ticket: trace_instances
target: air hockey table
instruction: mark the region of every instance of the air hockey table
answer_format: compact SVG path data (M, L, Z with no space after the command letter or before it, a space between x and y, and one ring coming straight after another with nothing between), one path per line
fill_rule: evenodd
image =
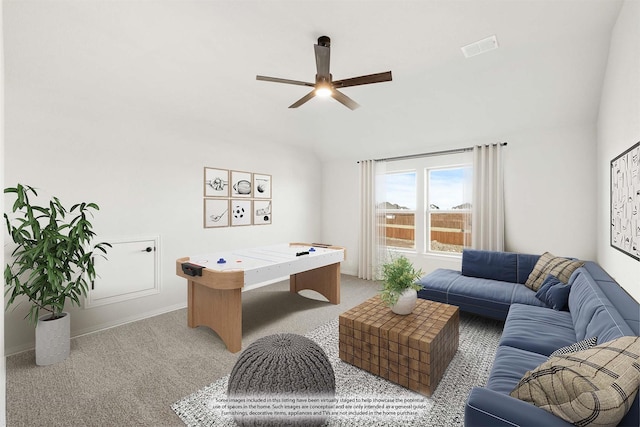
M272 284L274 279L290 276L290 292L296 293L305 289L313 290L321 294L331 303L340 304L340 264L345 258L345 248L330 245L297 243L290 243L257 248L207 254L181 258L176 261L176 274L188 280L188 326L192 328L199 326L207 326L217 333L231 353L236 353L242 349L242 292Z

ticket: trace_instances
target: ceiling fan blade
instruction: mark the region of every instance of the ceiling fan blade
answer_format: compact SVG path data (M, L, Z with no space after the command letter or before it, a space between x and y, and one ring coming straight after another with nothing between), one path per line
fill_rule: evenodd
M315 90L312 91L300 99L293 104L288 107L290 108L296 108L302 105L311 99L315 96Z
M322 78L329 80L330 78L330 48L327 46L314 45L317 71L317 77Z
M350 109L353 110L357 109L360 105L347 96L340 92L334 88L332 91L331 96L339 102L341 103Z
M300 85L304 86L315 87L315 84L311 83L293 80L279 78L257 75L255 80L274 82L278 83L282 83L296 85Z
M384 82L392 80L392 76L391 71L379 73L346 79L341 80L333 82L333 86L337 88L341 88L360 85L376 83Z

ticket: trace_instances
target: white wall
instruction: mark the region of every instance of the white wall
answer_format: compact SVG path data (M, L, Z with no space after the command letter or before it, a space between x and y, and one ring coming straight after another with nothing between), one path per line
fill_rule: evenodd
M6 425L6 364L4 344L4 316L0 316L0 426ZM3 32L0 32L0 121L0 129L4 129L4 37ZM4 163L4 131L0 131L0 163ZM0 23L3 19L3 4L0 4ZM0 265L4 266L4 251L0 257ZM0 175L0 184L4 189L4 177ZM4 198L0 202L0 210L4 211Z
M175 275L175 260L180 257L215 251L293 241L320 241L321 166L312 154L269 143L257 144L241 132L235 139L206 128L174 133L161 122L111 111L109 116L93 116L91 104L79 102L60 111L47 107L56 102L44 93L36 95L8 85L6 97L5 185L12 186L19 182L39 188L43 196L55 195L68 204L83 201L95 201L100 207L94 222L99 238L161 235L161 294L106 306L72 311L72 334L76 335L180 307L186 305L186 283ZM273 223L269 225L215 229L203 229L203 166L272 174ZM24 304L7 310L5 345L8 353L33 347L34 329L23 319L29 307Z
M494 140L485 142L508 141L505 153L505 217L506 251L537 253L548 251L560 256L569 256L592 260L596 258L596 237L594 232L596 213L596 179L594 173L596 138L594 126L575 126L554 129L529 130L507 135L498 135ZM359 219L359 165L354 161L334 161L323 164L323 172L325 184L323 202L323 238L332 243L346 246L349 258L343 269L350 274L357 274ZM427 273L437 268L460 268L460 259L449 256L431 256L409 257ZM459 147L470 146L474 143L460 142Z
M539 254L547 251L559 256L570 256L587 260L596 260L596 237L594 232L596 221L596 177L594 173L596 142L595 125L585 124L552 129L529 130L518 134L504 136L503 140L507 141L505 173L505 223L506 247L508 251Z
M640 262L618 251L610 246L610 161L640 140L640 2L628 0L624 3L613 31L606 74L602 94L598 125L597 171L598 179L598 202L597 253L598 261L636 300L640 301Z

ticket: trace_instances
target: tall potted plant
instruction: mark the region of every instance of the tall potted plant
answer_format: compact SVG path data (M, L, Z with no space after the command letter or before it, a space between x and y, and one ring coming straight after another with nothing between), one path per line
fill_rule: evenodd
M53 197L46 206L39 206L31 202L29 195L38 196L35 188L17 183L17 187L4 188L4 193L14 194L16 199L12 208L12 218L4 214L8 232L16 246L12 253L12 258L5 268L4 274L7 300L7 309L19 296L25 296L32 305L26 317L36 326L36 365L46 365L65 360L70 350L70 314L64 311L66 300L80 306L80 297L86 296L88 285L96 276L94 265L95 250L103 256L107 253L108 243L98 243L91 247L90 243L95 235L88 217L92 210L100 210L96 203L77 203L67 210L57 197Z
M410 261L403 255L392 256L390 260L382 265L382 287L380 294L382 301L389 306L394 313L403 315L410 314L413 310L417 301L417 292L422 287L416 282L423 274L422 269L416 270Z

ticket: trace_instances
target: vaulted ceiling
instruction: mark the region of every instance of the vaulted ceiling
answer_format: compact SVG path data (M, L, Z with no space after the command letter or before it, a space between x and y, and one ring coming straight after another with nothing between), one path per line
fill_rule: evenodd
M618 0L554 0L294 1L157 1L48 1L4 1L5 71L7 99L42 99L50 109L76 115L87 120L144 123L190 138L259 141L311 148L321 160L342 158L356 159L423 152L449 145L495 141L508 134L533 129L589 123L595 125L611 32L621 4ZM314 82L315 68L313 45L322 34L331 37L331 70L334 80L391 70L393 82L347 88L342 91L362 106L353 112L331 99L314 99L297 109L286 108L309 91L306 87L256 81L257 74ZM460 47L495 34L500 48L472 58L464 58Z

